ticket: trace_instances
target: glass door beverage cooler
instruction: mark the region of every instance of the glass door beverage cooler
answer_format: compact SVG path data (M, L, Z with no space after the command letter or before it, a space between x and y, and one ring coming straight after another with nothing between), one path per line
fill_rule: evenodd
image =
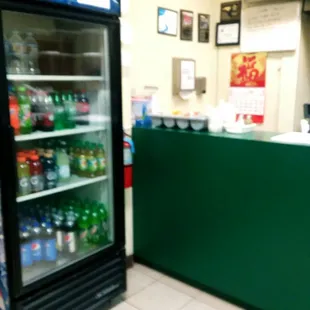
M122 141L120 38L119 5L115 0L39 1L15 1L0 1L2 35L0 39L0 74L1 104L0 127L2 146L0 162L1 170L1 195L2 217L0 229L0 262L1 270L0 293L0 309L81 310L100 309L113 298L126 290L125 268L124 238L123 156Z

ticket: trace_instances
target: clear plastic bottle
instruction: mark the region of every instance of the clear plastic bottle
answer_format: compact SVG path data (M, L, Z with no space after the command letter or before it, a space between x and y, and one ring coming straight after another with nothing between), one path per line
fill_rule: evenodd
M6 35L4 34L3 38L4 40L5 53L6 63L6 69L8 73L9 70L10 62L11 52L11 48L10 43Z
M38 59L39 49L38 44L33 35L30 31L28 34L27 32L27 37L25 38L26 56L26 68L28 72L28 74L40 74L39 66L38 65Z
M27 73L25 59L25 43L21 37L18 31L13 31L13 34L9 40L9 44L11 45L11 57L8 72L12 74L23 74Z
M70 162L69 157L66 151L66 149L67 145L65 141L60 141L59 144L56 155L57 155L57 163L59 179L61 181L65 181L69 179L71 175L70 170Z

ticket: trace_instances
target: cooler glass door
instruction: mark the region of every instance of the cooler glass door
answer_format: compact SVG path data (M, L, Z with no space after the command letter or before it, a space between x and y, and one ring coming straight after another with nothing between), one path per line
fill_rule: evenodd
M63 19L9 11L2 11L4 45L8 85L10 120L15 132L16 162L17 183L16 188L16 200L19 232L21 280L22 286L26 286L112 246L115 242L112 152L112 127L110 107L110 78L108 38L109 32L107 27L102 25Z

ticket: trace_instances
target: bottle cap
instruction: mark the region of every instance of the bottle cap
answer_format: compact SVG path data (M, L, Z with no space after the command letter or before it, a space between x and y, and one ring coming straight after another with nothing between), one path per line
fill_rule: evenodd
M22 156L24 157L17 157L17 161L20 163L25 163L26 161L26 157Z
M39 160L39 156L35 154L31 155L30 159L33 161L38 161Z
M52 158L53 156L54 155L50 152L45 152L44 155L44 157L48 158Z
M67 145L66 141L62 140L60 141L59 142L59 147L62 148L66 148L67 146Z
M19 86L18 88L18 92L26 92L26 87L24 86Z

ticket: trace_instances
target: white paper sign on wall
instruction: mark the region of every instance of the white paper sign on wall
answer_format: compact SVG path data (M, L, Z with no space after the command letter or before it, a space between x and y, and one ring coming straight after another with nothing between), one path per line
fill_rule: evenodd
M241 52L258 52L289 51L296 50L300 32L301 15L300 17L300 2L293 1L295 2L285 2L273 4L267 4L246 8L242 10L241 48Z

